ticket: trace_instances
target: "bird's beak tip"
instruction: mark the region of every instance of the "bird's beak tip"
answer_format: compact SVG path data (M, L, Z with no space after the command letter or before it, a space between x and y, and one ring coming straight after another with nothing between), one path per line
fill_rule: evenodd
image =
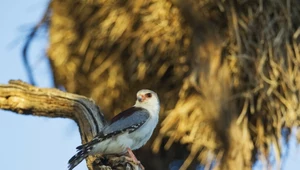
M139 96L137 96L137 100L140 102L144 101L143 100L143 96L141 95Z

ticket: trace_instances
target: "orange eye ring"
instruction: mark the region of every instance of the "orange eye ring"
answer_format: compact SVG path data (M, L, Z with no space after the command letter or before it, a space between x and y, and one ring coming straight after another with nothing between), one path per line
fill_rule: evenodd
M151 93L147 93L146 96L147 98L151 98L152 96L152 94Z

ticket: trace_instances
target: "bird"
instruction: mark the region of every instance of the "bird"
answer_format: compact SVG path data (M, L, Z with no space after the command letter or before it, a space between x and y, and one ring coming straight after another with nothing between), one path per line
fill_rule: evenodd
M90 141L84 144L77 147L77 152L68 162L68 169L71 170L87 157L90 155L94 155L98 154L102 155L119 154L123 154L127 153L134 162L141 165L134 155L132 151L138 149L144 145L150 138L154 130L158 123L159 118L160 106L160 102L157 94L153 91L146 89L142 89L137 92L136 96L137 100L133 106L121 112L111 119L111 121Z

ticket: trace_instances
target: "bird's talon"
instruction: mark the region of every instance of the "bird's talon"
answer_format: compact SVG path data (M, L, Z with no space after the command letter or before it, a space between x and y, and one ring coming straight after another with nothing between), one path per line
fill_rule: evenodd
M122 157L126 160L125 161L132 163L139 166L142 170L146 170L145 169L141 163L140 161L136 160L133 159L133 158L126 156Z
M125 160L129 162L134 162L134 161L131 157L125 156L124 155Z
M140 162L139 160L139 164L138 164L141 169L144 170L145 170L145 169L141 163Z

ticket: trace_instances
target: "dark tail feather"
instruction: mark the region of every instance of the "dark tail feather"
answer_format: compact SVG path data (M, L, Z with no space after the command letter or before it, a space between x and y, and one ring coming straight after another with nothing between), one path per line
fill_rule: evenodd
M88 155L88 150L79 150L77 154L72 157L68 162L69 164L68 169L71 170L75 167L86 158L89 154Z

